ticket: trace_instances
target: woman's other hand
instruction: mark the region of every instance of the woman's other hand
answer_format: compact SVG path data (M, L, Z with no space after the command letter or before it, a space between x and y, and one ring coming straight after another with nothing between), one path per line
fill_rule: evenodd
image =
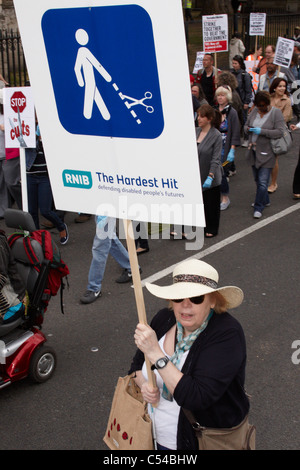
M151 404L155 404L159 402L160 398L160 395L158 387L153 388L151 384L150 383L145 381L142 385L141 387L141 391L144 401Z

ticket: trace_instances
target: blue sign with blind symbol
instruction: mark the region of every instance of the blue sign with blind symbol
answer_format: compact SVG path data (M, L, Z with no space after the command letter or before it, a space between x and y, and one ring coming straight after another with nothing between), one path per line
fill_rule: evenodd
M42 29L59 119L63 127L72 134L147 139L155 139L162 133L164 126L163 111L151 18L144 8L136 5L51 9L45 12L42 19Z

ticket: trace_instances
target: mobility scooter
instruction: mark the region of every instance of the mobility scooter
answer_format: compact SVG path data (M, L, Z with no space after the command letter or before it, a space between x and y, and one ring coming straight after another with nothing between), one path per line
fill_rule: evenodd
M10 323L0 324L0 390L14 382L29 376L35 383L42 383L51 378L56 366L56 355L54 350L46 344L47 340L41 329L45 312L49 298L45 300L45 287L47 283L50 262L45 258L41 244L37 240L31 239L31 244L39 263L39 273L29 261L23 242L24 236L29 236L36 230L34 222L30 214L21 210L7 209L4 216L7 227L19 230L22 235L11 245L11 250L16 261L19 273L25 285L29 299L29 303L26 315Z

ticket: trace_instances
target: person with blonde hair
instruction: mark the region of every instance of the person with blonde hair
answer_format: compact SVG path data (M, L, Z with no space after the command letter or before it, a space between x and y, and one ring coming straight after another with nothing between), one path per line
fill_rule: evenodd
M129 373L135 373L135 381L140 388L145 402L153 405L155 432L158 450L195 450L199 448L196 436L187 416L187 411L192 412L196 420L201 426L217 428L230 428L246 420L249 412L249 400L244 389L246 361L246 344L243 330L240 324L227 310L239 306L243 300L243 291L235 286L218 287L219 274L213 267L201 260L191 259L178 264L173 271L173 284L162 287L154 284L146 283L146 287L151 294L170 303L169 308L164 308L155 315L150 326L138 323L134 335L135 343L138 349L133 359ZM145 358L151 363L156 379L157 387L153 388L148 380Z
M232 93L231 89L228 85L218 86L215 94L216 100L218 104L217 108L221 115L221 123L219 129L222 136L222 148L221 159L224 169L221 186L221 195L220 210L222 211L227 209L230 205L229 192L229 185L227 179L229 170L228 165L234 161L235 153L235 148L241 144L240 139L240 125L238 116L236 110L231 106L232 98Z

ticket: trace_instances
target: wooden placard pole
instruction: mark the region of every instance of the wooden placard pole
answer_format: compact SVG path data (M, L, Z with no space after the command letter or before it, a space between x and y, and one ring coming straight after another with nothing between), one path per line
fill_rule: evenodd
M23 211L28 212L28 201L27 184L26 165L26 161L25 148L21 147L20 148L20 167L21 181L22 201L22 207Z
M131 220L123 219L124 226L131 268L134 290L139 321L140 323L147 324L146 312L143 294L140 274L137 257L133 229ZM147 367L148 381L154 389L156 386L156 379L151 367L150 361L145 357L146 367Z

